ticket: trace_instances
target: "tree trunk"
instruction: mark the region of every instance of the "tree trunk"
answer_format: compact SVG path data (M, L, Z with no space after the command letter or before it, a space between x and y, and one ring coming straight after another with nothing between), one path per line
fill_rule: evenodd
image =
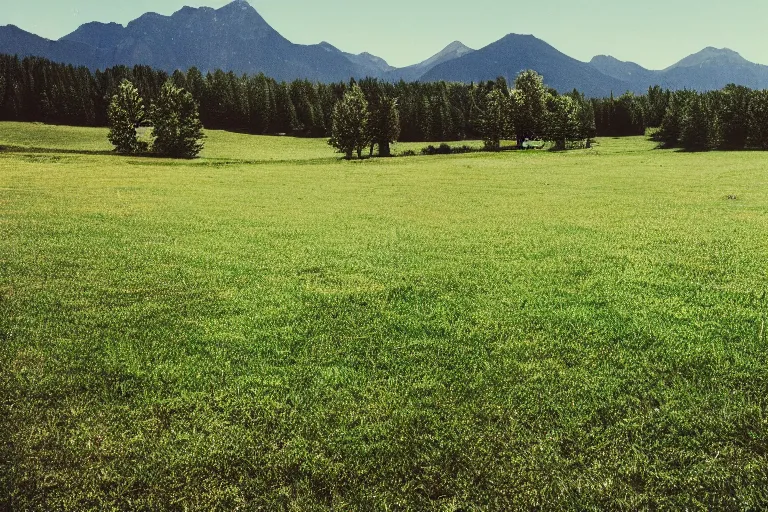
M358 159L362 159L362 148L358 148L357 151L357 155Z
M382 157L389 157L391 156L391 152L390 145L389 141L379 141L379 156Z
M372 142L370 148L369 156L372 157L374 152L375 144L376 143Z
M352 158L352 151L348 151L345 155L345 159L347 160L351 160Z

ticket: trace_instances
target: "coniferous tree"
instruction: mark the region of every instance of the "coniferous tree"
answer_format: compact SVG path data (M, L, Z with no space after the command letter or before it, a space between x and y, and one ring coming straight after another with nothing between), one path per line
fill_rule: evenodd
M198 105L202 102L205 86L205 80L202 74L198 68L192 67L186 73L186 85L185 89L192 94L193 98Z
M719 123L716 117L709 107L707 95L702 94L695 94L688 103L687 107L684 112L680 125L680 142L683 148L695 151L701 151L711 149L717 146L719 142Z
M656 140L660 142L663 147L674 147L679 144L681 133L683 116L694 93L690 91L677 91L672 94L659 131L655 136Z
M198 108L190 93L175 86L171 81L167 81L161 89L157 102L152 106L151 115L154 128L153 133L155 138L153 146L154 151L162 155L181 158L192 158L198 155L203 148L203 127L198 116Z
M291 99L289 91L289 87L287 83L283 82L281 83L275 83L275 108L276 110L275 123L273 127L274 133L286 133L284 134L294 133L302 128L297 117L296 109Z
M670 94L670 90L663 90L658 86L650 87L646 96L647 100L645 104L643 122L646 127L656 128L660 127L669 102Z
M135 86L129 80L123 80L109 105L108 114L110 129L108 136L109 141L115 146L115 150L120 153L137 153L140 149L136 128L138 123L143 120L145 112L142 99L141 99Z
M357 153L358 158L362 158L362 150L369 144L368 120L369 122L368 104L360 87L355 83L345 94L341 101L339 101L334 109L332 123L332 132L329 144L345 155L345 159L351 159L353 152Z
M720 94L720 101L718 118L720 119L722 126L722 135L723 137L722 146L727 149L743 149L747 144L747 140L749 133L749 111L750 101L752 94L748 88L731 84L724 88Z

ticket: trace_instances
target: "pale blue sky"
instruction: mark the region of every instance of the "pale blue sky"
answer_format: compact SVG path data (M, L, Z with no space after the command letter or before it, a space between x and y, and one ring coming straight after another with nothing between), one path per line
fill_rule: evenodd
M637 0L630 3L620 0L557 0L486 2L443 0L388 0L379 2L343 0L250 0L250 2L277 31L295 43L315 43L326 40L343 50L356 53L368 51L384 58L392 65L403 66L424 60L454 40L460 40L472 48L480 48L512 32L535 35L567 54L581 60L589 60L594 54L605 53L655 69L663 68L707 46L732 48L753 62L768 64L768 0L734 0L723 2L704 0ZM124 24L147 11L171 14L185 5L219 7L229 2L225 0L25 0L21 1L1 0L6 4L0 11L0 25L11 24L52 39L60 38L87 21L114 21Z

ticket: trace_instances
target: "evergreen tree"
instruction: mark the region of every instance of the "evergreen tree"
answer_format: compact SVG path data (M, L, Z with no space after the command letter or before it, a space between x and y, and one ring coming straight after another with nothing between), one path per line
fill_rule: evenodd
M275 108L276 112L275 121L272 132L277 133L283 133L287 134L296 132L302 128L297 117L296 109L292 101L289 91L289 87L287 83L283 82L281 83L275 83Z
M199 119L198 108L190 93L175 86L172 81L167 81L162 88L158 100L151 108L151 116L154 127L155 140L153 146L153 150L162 155L183 158L192 158L198 155L203 147L203 127Z
M122 153L134 153L139 151L140 147L136 130L137 124L143 120L145 113L143 103L135 86L129 80L123 80L120 85L109 106L108 115L110 130L108 136L109 141L114 145L117 152Z
M191 67L186 74L186 85L185 89L192 94L194 100L199 104L202 102L205 86L205 79L197 67Z
M679 143L681 134L683 116L694 93L691 91L677 91L670 96L669 104L663 118L660 129L655 138L661 143L663 147L674 147Z
M647 127L657 128L661 126L670 98L670 90L663 90L658 86L649 87L646 99L643 120L644 125Z
M711 149L717 146L718 142L718 121L709 108L706 95L696 93L688 104L681 121L680 126L680 142L683 148L695 151L701 151Z
M271 124L274 117L274 105L269 81L262 73L257 76L251 77L248 81L248 101L250 110L249 117L249 133L262 134L268 133Z
M368 119L369 121L368 104L360 87L354 83L334 109L332 123L332 132L329 144L345 155L345 159L351 159L353 152L357 152L358 158L362 158L362 151L369 143Z
M752 93L750 89L742 86L738 86L731 84L723 89L718 95L719 100L718 105L718 117L722 124L722 134L723 136L722 147L728 149L742 149L746 146L749 129L749 105Z
M482 136L486 150L497 151L500 149L500 142L507 134L510 130L510 114L509 97L504 92L502 88L496 88L488 94L484 114L483 112L481 123Z

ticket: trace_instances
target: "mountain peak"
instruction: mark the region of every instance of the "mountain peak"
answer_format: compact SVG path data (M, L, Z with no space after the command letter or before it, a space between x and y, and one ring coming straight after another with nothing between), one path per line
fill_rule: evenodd
M468 47L459 41L455 41L451 43L438 53L429 59L423 62L422 64L433 64L445 61L445 60L450 59L457 58L474 51L474 50Z
M717 48L709 46L700 51L685 58L669 67L665 71L677 68L701 67L717 65L751 65L751 63L745 59L737 52L727 48Z
M233 0L233 1L218 9L218 11L230 11L234 10L249 11L255 11L255 8L246 0Z
M618 59L610 55L609 55L602 54L594 56L589 63L594 64L600 62L623 62Z
M449 44L443 51L458 52L464 51L465 53L469 51L474 51L460 41L456 40Z
M531 34L508 33L498 41L541 41L537 38Z

